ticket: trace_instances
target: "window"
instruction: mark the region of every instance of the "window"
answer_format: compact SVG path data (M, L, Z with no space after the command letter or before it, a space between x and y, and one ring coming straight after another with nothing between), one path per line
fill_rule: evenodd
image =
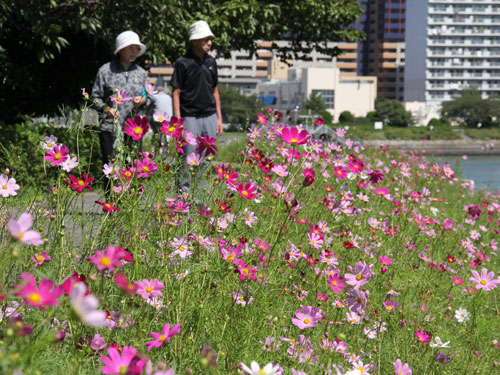
M312 90L312 93L321 97L328 109L333 109L334 107L334 90Z

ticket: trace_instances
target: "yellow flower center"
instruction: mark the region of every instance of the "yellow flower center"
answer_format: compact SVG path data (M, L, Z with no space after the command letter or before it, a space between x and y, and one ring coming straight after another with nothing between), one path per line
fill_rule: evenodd
M137 135L141 134L142 132L142 128L138 127L137 126L134 130L134 134Z
M261 369L261 370L258 371L258 373L262 375L266 375L267 373L267 372Z
M45 259L42 255L38 255L36 258L37 262L41 262Z
M485 285L488 283L484 280L481 280L480 283L481 285Z
M24 237L24 233L22 232L21 231L18 235L18 239L22 239Z
M149 286L149 287L146 288L146 292L151 293L153 290L153 288Z
M304 323L307 324L311 323L310 322L310 319L306 318L305 320L304 318Z
M143 166L141 170L141 171L146 173L149 172L149 167L145 166Z
M297 138L291 138L290 141L291 144L294 144L298 142Z
M249 275L249 271L248 268L244 268L242 271L242 273L247 275L248 273Z
M61 159L62 157L61 153L57 153L54 155L54 159L57 160Z
M7 185L3 185L2 188L2 189L7 190Z
M185 247L181 246L180 248L179 246L179 251L184 252L186 250Z
M357 273L356 278L358 281L362 279L362 274L358 274Z
M111 264L111 260L108 257L104 256L99 260L99 262L100 264L105 266L109 266Z
M234 255L232 254L227 256L227 260L232 261L234 260Z
M168 129L169 134L170 133L173 133L175 131L175 127L174 126L170 126Z
M126 375L127 371L127 366L121 366L120 365L119 370L120 375Z
M105 203L105 205L104 206L109 209L110 207L111 209L111 204L109 203Z
M337 282L335 281L333 281L332 284L333 286L337 286Z
M82 186L86 183L82 180L78 180L78 185L80 186Z
M393 308L393 306L388 306L386 307L387 311L391 311Z
M167 337L168 336L163 335L162 334L158 340L161 342L165 341Z
M29 301L33 302L34 303L40 303L41 299L41 298L40 294L36 293L30 293L28 297Z
M158 118L158 122L163 122L163 117L161 116L159 117Z
M248 194L249 193L245 190L243 190L242 193L243 196L247 196Z

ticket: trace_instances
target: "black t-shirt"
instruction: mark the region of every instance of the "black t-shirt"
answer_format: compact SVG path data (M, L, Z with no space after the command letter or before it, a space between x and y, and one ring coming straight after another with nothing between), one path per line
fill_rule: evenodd
M216 109L215 100L213 92L218 82L217 66L214 58L206 53L202 61L190 49L186 55L177 59L175 63L174 72L170 84L175 89L180 89L180 109L182 117L190 116L199 117L209 116L216 113Z

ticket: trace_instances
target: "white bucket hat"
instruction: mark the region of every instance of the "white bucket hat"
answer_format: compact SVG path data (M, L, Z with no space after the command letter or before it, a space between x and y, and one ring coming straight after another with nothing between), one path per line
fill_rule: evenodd
M117 36L115 42L115 50L114 54L116 55L122 49L131 45L137 45L141 48L137 57L141 56L146 50L146 46L140 42L138 34L132 31L124 31Z
M197 21L190 26L190 31L189 38L190 42L192 40L202 39L207 37L211 37L215 38L214 34L212 33L210 28L206 21Z

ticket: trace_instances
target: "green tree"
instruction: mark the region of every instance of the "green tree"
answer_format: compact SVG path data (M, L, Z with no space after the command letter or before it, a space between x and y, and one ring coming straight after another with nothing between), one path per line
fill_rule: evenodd
M323 111L327 110L327 107L325 103L319 94L311 93L309 97L304 103L304 108L311 111L314 114L318 114Z
M411 122L412 118L410 112L405 110L403 104L396 100L385 98L376 98L375 104L376 120L382 121L386 124L390 126L408 126Z
M355 122L355 116L349 111L344 111L340 114L339 118L339 122L342 123L351 123Z
M441 111L443 116L453 118L461 124L470 127L477 127L479 123L482 126L490 126L492 122L492 115L496 112L497 102L493 99L483 99L479 96L466 95L458 97L450 101L443 102Z
M255 119L256 113L263 111L264 107L263 103L258 101L256 95L243 95L237 88L227 85L219 85L219 91L222 105L221 108L223 118L225 122L244 127L248 120L252 121Z
M217 38L215 47L220 55L229 55L230 51L243 49L252 54L257 50L256 40L288 40L290 44L284 47L274 46L283 61L293 57L306 59L313 48L332 57L341 53L340 49L326 46L329 41L354 41L363 35L352 26L362 10L355 0L325 0L321 1L271 0L119 0L0 0L0 75L2 82L0 88L0 109L4 120L11 120L21 113L38 114L56 112L58 104L75 105L80 98L79 89L83 87L89 89L98 67L112 57L112 44L117 34L128 29L136 31L148 48L141 62L142 66L147 59L152 65L173 60L185 53L188 28L191 23L199 19L207 20Z

